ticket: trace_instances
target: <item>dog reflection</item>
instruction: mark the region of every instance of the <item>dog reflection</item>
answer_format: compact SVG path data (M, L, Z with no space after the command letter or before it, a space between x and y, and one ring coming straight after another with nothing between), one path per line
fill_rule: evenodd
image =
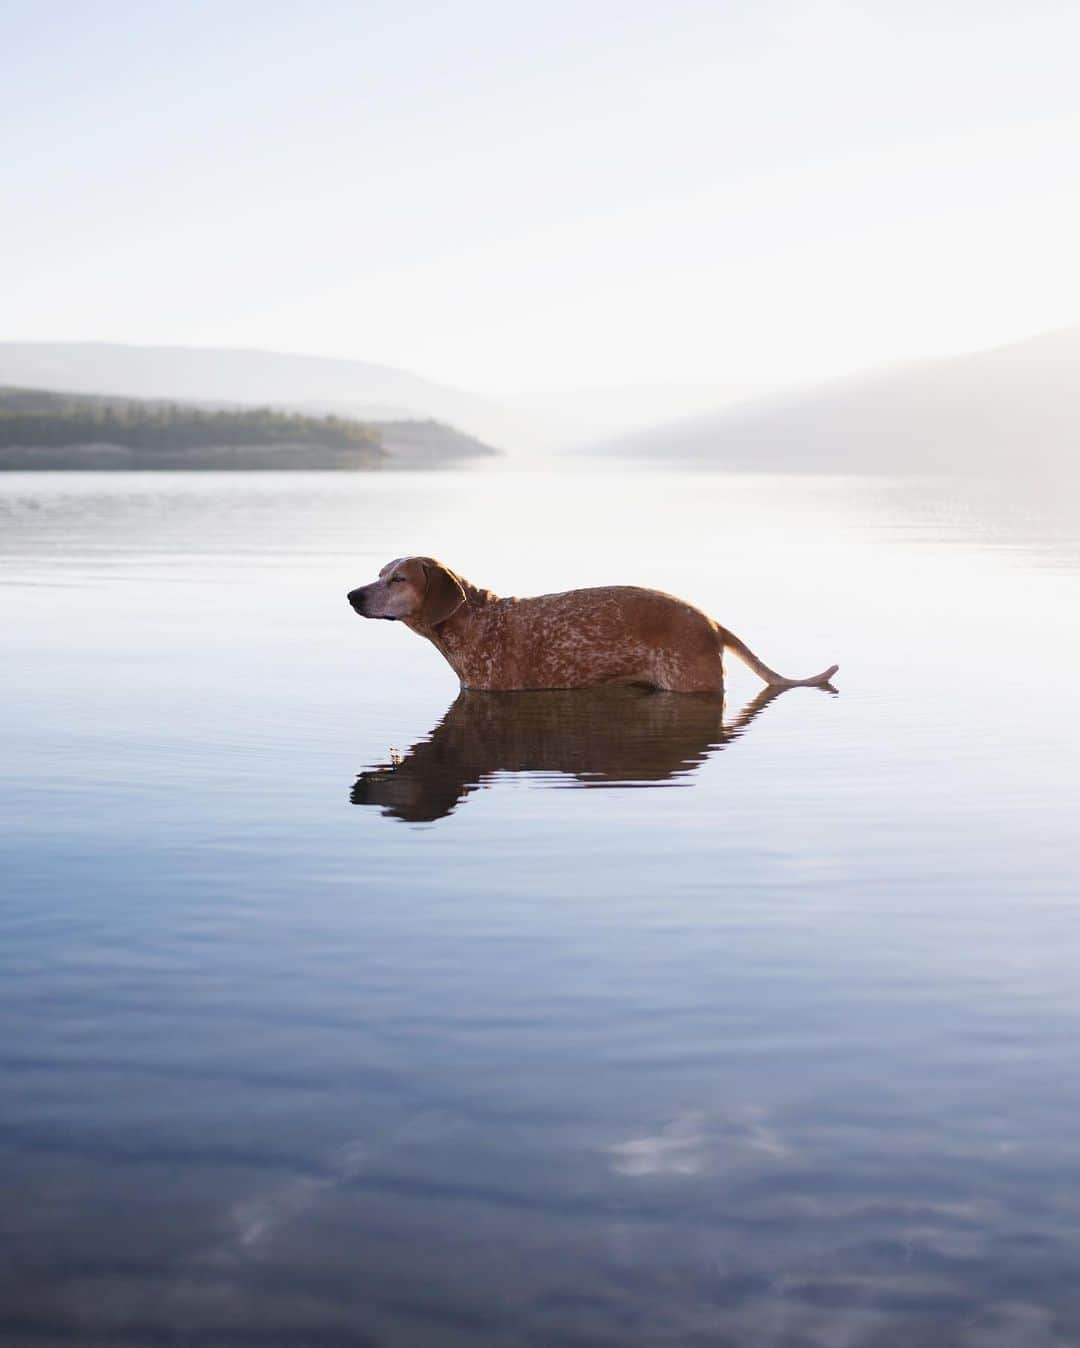
M589 690L509 692L462 691L432 733L399 760L361 773L350 793L353 804L380 806L384 815L410 822L429 822L450 814L459 802L498 773L559 774L575 778L584 785L661 783L691 773L711 755L742 734L753 719L783 690L766 688L728 726L723 723L723 699L710 695L676 695L631 688Z

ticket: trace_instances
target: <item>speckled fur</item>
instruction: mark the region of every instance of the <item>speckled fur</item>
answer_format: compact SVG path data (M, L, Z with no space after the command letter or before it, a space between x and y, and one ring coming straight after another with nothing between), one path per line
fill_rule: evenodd
M825 683L837 666L806 680L788 679L765 666L739 639L691 604L658 591L628 585L581 589L527 598L503 598L473 585L431 557L397 558L382 569L378 581L350 592L348 599L360 616L398 620L434 644L455 671L463 688L489 690L563 689L634 683L677 692L723 692L723 652L730 647L773 688Z

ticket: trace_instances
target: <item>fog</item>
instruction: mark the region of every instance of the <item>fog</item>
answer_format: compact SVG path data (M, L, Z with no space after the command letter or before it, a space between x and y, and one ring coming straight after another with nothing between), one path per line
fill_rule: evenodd
M896 362L985 349L1080 320L1080 196L1070 174L1080 121L1074 71L1080 16L1074 6L877 5L696 3L510 7L470 0L449 7L325 4L312 16L280 3L230 5L228 22L201 6L111 4L72 10L59 30L20 0L0 20L10 71L0 96L4 207L0 214L0 339L301 353L408 371L444 390L435 412L509 445L571 443L723 405L732 396L811 384ZM281 372L223 396L342 399L358 408L413 408L414 387L372 378L294 383ZM466 390L525 414L494 427L450 391ZM652 406L626 413L643 388Z
M534 463L537 453L585 454L608 461L650 460L744 471L989 474L1019 475L1050 485L1076 474L1080 441L1080 328L1068 328L967 355L908 362L794 389L785 388L779 373L771 383L732 380L630 383L611 387L537 390L498 400L442 386L405 371L363 363L263 352L86 344L0 343L0 386L223 404L263 404L379 420L404 418L441 420L501 450L510 462Z
M597 453L622 457L662 457L670 462L687 461L745 471L779 471L995 474L1020 475L1052 486L1064 476L1075 479L1080 454L1080 328L1070 328L968 356L913 362L774 397L749 401L727 410L659 426L594 447Z
M864 12L840 2L701 5L694 0L510 12L485 0L451 6L357 7L335 0L308 17L283 4L236 1L227 24L200 8L166 4L146 13L122 1L69 15L60 34L25 2L6 7L0 35L14 57L0 100L4 206L0 216L0 386L275 407L369 419L435 418L504 451L510 461L604 445L607 454L704 459L725 466L830 470L1057 471L1076 445L1073 377L1080 341L1060 333L1080 320L1080 193L1068 174L1080 126L1074 67L1080 16L1073 6L928 8L887 3Z

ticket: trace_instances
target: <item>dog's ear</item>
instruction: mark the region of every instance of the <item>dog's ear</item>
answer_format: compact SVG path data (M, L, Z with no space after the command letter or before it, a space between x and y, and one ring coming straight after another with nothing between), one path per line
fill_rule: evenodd
M419 615L420 620L425 626L434 627L445 621L465 602L465 593L459 578L441 563L434 561L424 561L424 567L427 582L423 601Z

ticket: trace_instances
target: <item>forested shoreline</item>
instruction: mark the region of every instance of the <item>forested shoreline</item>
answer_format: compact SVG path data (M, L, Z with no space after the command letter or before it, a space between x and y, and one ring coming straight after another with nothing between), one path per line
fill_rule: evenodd
M244 470L364 470L391 467L437 466L498 453L490 446L442 422L431 420L368 421L331 413L320 415L274 407L219 406L163 400L148 400L0 387L0 470Z
M330 415L317 417L267 407L222 409L182 403L68 395L15 389L0 389L0 451L69 450L110 449L168 455L191 450L219 450L301 448L350 452L352 457L375 464L385 455L377 428L362 422Z

